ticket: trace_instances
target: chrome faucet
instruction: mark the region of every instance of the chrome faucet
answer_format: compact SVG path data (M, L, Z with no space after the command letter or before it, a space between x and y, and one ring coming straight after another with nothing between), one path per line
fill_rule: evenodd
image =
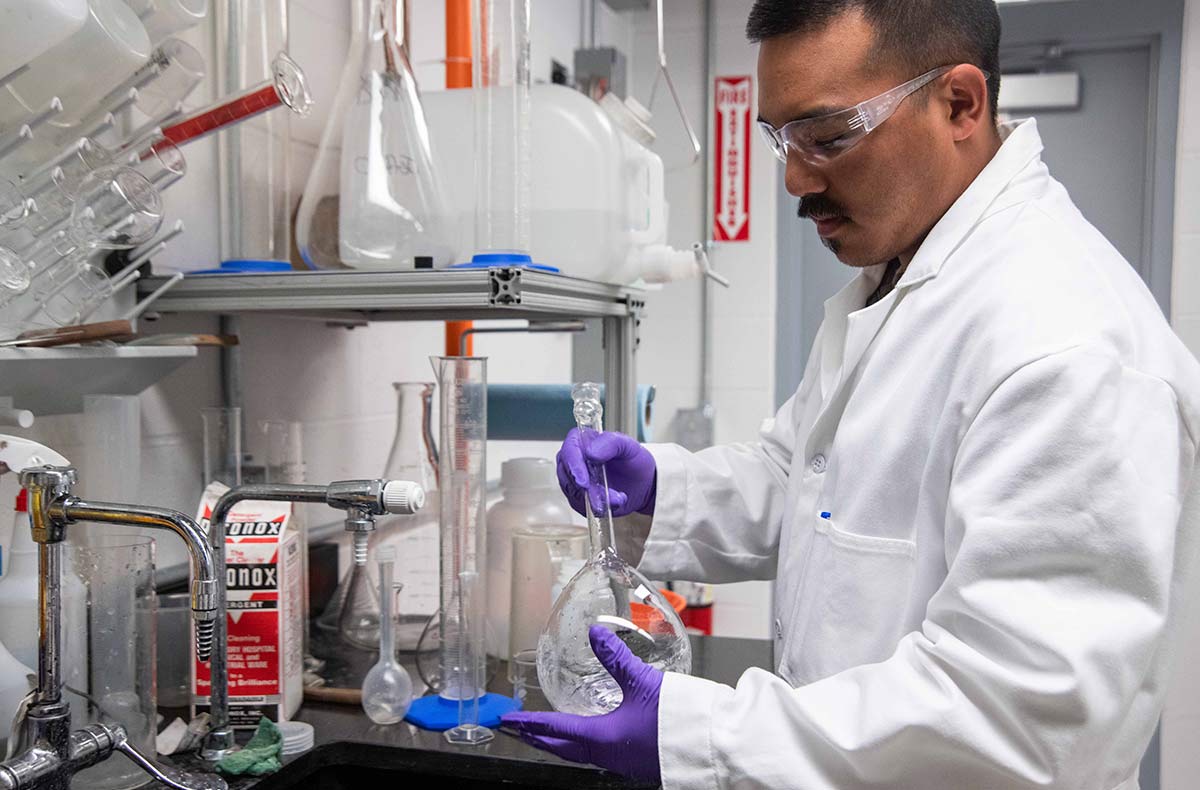
M238 486L222 495L213 508L209 522L208 535L219 579L225 576L226 519L235 504L246 500L325 503L331 507L345 511L345 529L353 535L355 564L361 566L366 565L370 533L375 530L375 517L387 514L407 515L416 513L425 503L424 491L418 484L406 481L352 480L335 482L326 486L301 484L259 484ZM210 728L200 753L206 761L216 762L237 748L229 718L229 701L226 617L217 619L213 636L213 651L210 667ZM220 609L225 610L226 591L223 583L216 590Z
M108 758L115 751L122 752L159 781L176 790L226 790L225 781L212 775L181 775L155 765L128 743L125 729L118 724L96 724L71 733L69 704L63 699L62 648L62 544L69 526L81 521L170 530L182 538L189 549L194 579L191 593L197 640L197 657L203 661L209 660L215 623L224 621L223 600L218 597L220 574L214 551L196 522L175 511L132 505L87 502L71 495L78 474L70 466L38 466L21 471L21 484L28 492L33 539L39 544L39 635L38 684L19 736L26 747L9 760L0 764L0 790L68 790L75 773Z

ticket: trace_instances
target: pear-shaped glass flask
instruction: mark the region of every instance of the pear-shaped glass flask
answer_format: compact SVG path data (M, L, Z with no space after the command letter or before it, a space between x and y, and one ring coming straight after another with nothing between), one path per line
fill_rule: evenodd
M589 463L589 496L585 497L593 556L564 589L553 608L537 649L538 678L546 697L557 711L581 715L600 715L614 710L622 701L622 690L594 655L587 632L596 623L616 633L636 656L660 670L687 673L691 670L691 646L680 617L652 583L616 554L605 467ZM598 385L587 383L574 387L574 413L584 447L602 430L602 410Z
M452 262L453 254L441 189L434 169L429 132L408 56L406 0L352 0L352 39L337 93L297 214L296 238L301 257L311 269L342 268L412 269L417 257L430 257L438 268Z

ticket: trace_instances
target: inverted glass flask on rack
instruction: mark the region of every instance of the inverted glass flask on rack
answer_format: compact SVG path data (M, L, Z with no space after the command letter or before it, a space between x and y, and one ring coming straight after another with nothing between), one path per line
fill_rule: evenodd
M591 625L602 625L615 633L639 659L663 671L690 673L692 656L689 639L678 615L653 584L616 553L606 474L603 464L588 464L590 494L585 498L592 549L591 559L569 582L555 603L537 648L538 678L546 697L557 711L581 715L600 715L614 710L622 701L622 690L593 653L587 633ZM585 448L603 428L599 384L584 383L573 388L574 414ZM593 499L598 500L599 511L593 511Z
M435 266L449 265L453 256L441 187L434 169L429 132L411 67L407 42L407 4L402 0L352 0L352 39L337 93L297 214L297 242L303 262L312 269L341 268L412 269L419 257L431 257Z

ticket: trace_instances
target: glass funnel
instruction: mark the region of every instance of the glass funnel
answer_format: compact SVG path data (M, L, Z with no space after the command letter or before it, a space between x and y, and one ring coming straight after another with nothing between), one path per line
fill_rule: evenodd
M298 210L296 236L301 256L308 268L343 268L414 269L416 257L431 257L435 266L449 265L453 256L441 190L433 164L429 132L408 56L405 0L353 0L352 41L336 98Z
M687 673L691 671L691 647L685 628L677 613L650 581L619 557L615 550L612 518L607 499L608 487L604 465L588 464L590 492L604 492L599 501L600 512L594 512L591 494L585 498L593 556L563 590L553 608L537 648L538 679L547 699L557 711L581 715L600 715L614 710L623 700L621 688L600 663L591 648L587 632L592 625L602 625L615 633L637 657L660 670ZM574 413L584 447L603 429L599 384L584 383L573 388Z

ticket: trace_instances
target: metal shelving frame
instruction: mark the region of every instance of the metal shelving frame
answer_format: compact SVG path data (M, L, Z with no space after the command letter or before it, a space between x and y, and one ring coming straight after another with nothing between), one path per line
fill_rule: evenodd
M636 436L636 353L639 342L639 325L644 307L643 291L634 287L605 284L523 268L496 268L428 271L323 271L270 274L201 275L186 277L157 301L154 309L161 313L261 314L300 316L333 321L365 321L515 319L541 320L602 319L604 338L605 377L609 393L606 406L606 423L614 428ZM138 282L139 295L149 294L166 281L163 277L149 277Z

